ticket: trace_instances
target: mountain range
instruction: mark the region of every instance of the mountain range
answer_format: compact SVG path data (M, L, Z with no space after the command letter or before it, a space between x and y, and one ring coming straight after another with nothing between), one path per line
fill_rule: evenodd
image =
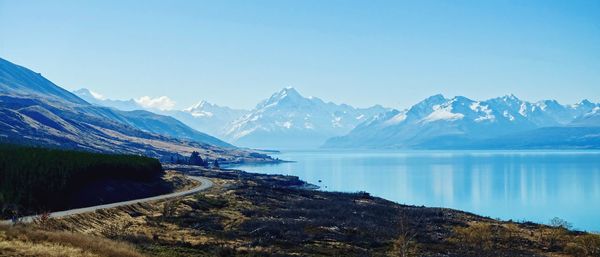
M356 108L348 105L327 102L315 97L304 97L296 89L288 87L276 92L250 110L235 109L202 101L183 110L161 110L145 107L136 100L112 100L86 89L69 92L57 86L39 74L4 60L0 60L0 110L4 115L0 122L0 136L6 138L22 133L28 140L53 141L60 144L85 146L92 149L113 150L125 147L136 140L121 143L116 147L109 147L108 140L84 140L79 134L99 128L110 128L124 135L135 134L147 139L158 136L162 140L174 140L181 144L185 141L207 146L234 149L234 145L250 148L274 149L353 148L483 149L546 148L600 148L598 141L600 133L600 105L587 100L565 106L554 100L528 102L511 95L480 101L461 96L447 98L442 95L434 95L402 111L377 105L367 108Z
M182 110L162 110L154 108L149 108L139 104L135 99L121 100L116 100L105 98L100 94L85 88L73 91L74 94L88 102L99 106L103 106L125 111L142 110L150 111L159 114L173 117L196 130L220 137L224 136L226 126L235 120L246 114L248 111L219 106L203 100L194 105Z
M162 114L172 116L198 130L208 132L233 144L253 148L277 149L347 148L372 148L467 149L560 148L598 148L596 132L600 126L600 105L586 100L565 106L554 100L529 102L510 95L479 101L460 96L447 98L440 94L429 97L407 109L401 110L386 108L378 105L368 108L357 108L347 105L327 102L315 97L304 97L296 89L289 87L280 90L258 104L251 110L237 110L212 104L204 101L183 110L158 111ZM101 104L118 108L115 103L124 103L105 99ZM531 136L540 134L547 138Z
M599 104L584 100L574 105L562 105L554 100L546 100L533 103L520 100L514 94L482 101L477 101L460 96L449 99L441 95L434 95L402 111L394 110L381 114L359 125L346 135L329 139L323 147L330 148L423 148L427 149L450 148L597 148L600 137L598 114ZM542 138L533 135L544 134Z
M378 105L368 108L355 108L349 105L327 102L315 97L304 97L291 87L287 87L261 102L252 110L242 117L234 121L228 128L224 138L237 145L264 148L317 148L330 137L346 134L357 125L388 109Z
M149 109L137 104L135 100L112 100L99 97L99 94L86 89L74 91L78 96L94 104L120 109L126 109L130 110L143 109L174 117L193 128L216 136L235 145L252 148L276 149L297 148L316 148L323 144L328 138L344 135L357 125L379 114L391 110L378 105L368 108L355 108L349 105L327 102L315 97L304 97L295 88L287 87L275 93L258 104L251 110L240 110L209 103L204 100L188 108L181 110L163 110Z
M39 74L0 58L0 140L6 142L50 146L64 148L82 149L92 151L141 154L159 158L169 158L175 155L186 155L193 151L198 151L208 158L220 159L225 162L235 162L247 160L269 161L270 157L239 149L230 144L204 133L195 130L172 117L153 113L144 110L126 111L91 104L72 93L59 87Z

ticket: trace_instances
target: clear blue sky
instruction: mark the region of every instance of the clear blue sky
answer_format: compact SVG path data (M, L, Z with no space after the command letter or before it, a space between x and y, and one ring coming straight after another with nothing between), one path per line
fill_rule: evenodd
M600 1L529 1L333 1L105 1L54 1L0 0L0 57L35 70L67 89L89 88L112 98L122 99L145 96L156 97L166 95L177 102L177 107L186 107L202 99L222 105L249 108L284 86L294 86L303 94L359 106L376 104L404 108L432 94L459 95L480 99L512 93L526 100L553 98L565 103L572 103L584 98L600 102Z

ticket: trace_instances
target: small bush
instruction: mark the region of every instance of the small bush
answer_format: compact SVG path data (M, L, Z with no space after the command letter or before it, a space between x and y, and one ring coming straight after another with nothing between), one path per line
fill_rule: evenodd
M487 224L480 223L476 223L466 227L456 227L454 230L454 241L460 244L476 248L483 251L487 251L491 249L493 245L493 235L491 225Z
M581 235L576 237L573 241L566 244L564 251L577 257L596 257L600 256L600 235L590 234Z
M568 230L569 230L572 228L572 224L560 218L556 217L554 217L554 218L550 220L549 225L556 228L562 228Z

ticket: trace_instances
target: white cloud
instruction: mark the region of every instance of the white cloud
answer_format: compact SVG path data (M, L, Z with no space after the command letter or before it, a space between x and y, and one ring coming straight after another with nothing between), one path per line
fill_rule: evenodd
M135 99L134 99L136 103L143 107L148 108L152 108L162 110L172 110L175 105L175 101L166 96L162 96L154 98L147 96L142 96L142 97Z

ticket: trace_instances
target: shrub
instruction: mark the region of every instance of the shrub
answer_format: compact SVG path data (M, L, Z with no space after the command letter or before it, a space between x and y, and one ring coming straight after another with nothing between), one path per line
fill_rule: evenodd
M572 224L560 218L556 217L555 217L550 220L549 225L556 228L562 228L568 230L569 230L572 228Z
M488 224L479 223L475 223L467 227L458 227L454 228L454 240L461 244L466 245L477 248L479 250L486 251L491 249L493 245L493 235L491 226Z
M581 235L576 237L573 241L566 244L565 249L566 252L575 256L580 257L595 257L600 256L600 235L590 234Z

